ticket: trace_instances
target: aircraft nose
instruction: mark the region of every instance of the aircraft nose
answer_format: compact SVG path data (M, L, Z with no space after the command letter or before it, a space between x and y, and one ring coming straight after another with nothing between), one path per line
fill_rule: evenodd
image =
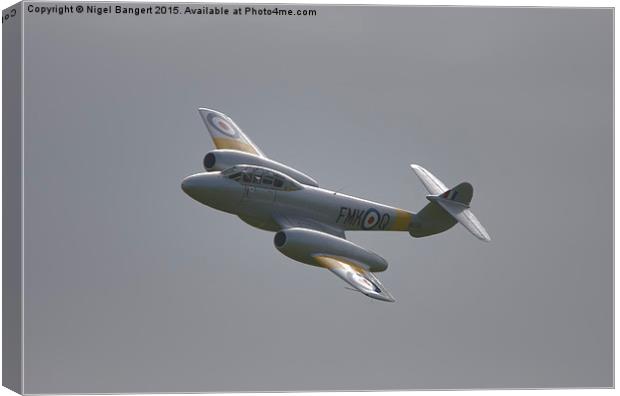
M232 211L241 197L241 186L236 182L223 177L219 172L213 172L211 173L202 173L189 176L182 180L181 187L186 194L195 200L203 204L225 211Z
M197 201L202 202L210 195L214 193L217 189L218 181L218 175L205 173L201 173L186 177L182 182L181 185L182 190L189 196Z
M187 195L192 196L198 192L203 184L205 183L201 183L201 175L194 175L186 177L182 182L181 188Z

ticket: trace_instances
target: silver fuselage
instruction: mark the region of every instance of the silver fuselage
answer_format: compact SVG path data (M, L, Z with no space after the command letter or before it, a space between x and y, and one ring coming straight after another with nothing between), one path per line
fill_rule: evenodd
M240 182L225 177L219 172L206 172L188 176L182 183L183 190L194 199L203 204L222 211L237 215L245 222L255 227L270 231L280 231L290 221L298 224L300 220L329 228L334 231L363 230L383 231L381 230L406 231L411 220L412 213L397 208L317 187L304 185L299 189L291 191L278 190Z

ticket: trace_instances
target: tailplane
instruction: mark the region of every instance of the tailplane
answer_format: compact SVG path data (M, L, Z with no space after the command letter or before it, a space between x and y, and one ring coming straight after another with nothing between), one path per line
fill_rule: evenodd
M431 194L425 197L431 202L413 216L408 232L414 237L423 237L439 233L447 230L454 226L457 222L461 224L476 237L484 241L491 241L488 233L469 208L473 195L473 188L471 184L466 182L461 183L450 190L438 179L426 169L418 165L412 164L411 167L420 180Z

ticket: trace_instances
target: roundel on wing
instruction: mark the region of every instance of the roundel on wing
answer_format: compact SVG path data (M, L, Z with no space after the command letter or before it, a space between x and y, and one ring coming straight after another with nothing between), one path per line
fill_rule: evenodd
M220 116L213 113L210 113L207 117L209 125L213 128L218 132L229 137L235 138L238 137L238 133L237 129L231 122Z
M364 277L356 273L352 272L350 273L349 273L351 281L352 281L360 287L361 287L369 291L373 291L375 289L374 288L371 282L370 282Z
M373 282L362 275L359 274L354 272L350 272L352 273L349 273L350 279L352 281L360 287L372 292L381 293L381 289Z
M371 229L376 226L379 222L380 218L380 213L376 210L371 208L367 210L365 214L361 225L362 229L367 230Z

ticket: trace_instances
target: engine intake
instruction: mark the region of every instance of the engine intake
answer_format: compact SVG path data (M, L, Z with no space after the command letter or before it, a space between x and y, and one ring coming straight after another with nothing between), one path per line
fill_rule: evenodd
M214 153L210 152L211 153L206 154L203 161L204 168L207 170L212 170L216 163L216 158Z
M280 231L278 232L277 232L274 238L274 243L277 248L281 248L286 242L286 235L284 232Z

